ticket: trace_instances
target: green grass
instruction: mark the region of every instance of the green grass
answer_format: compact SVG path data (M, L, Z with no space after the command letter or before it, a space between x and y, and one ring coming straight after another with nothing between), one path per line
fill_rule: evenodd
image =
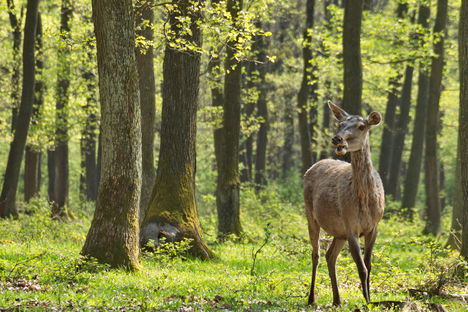
M83 262L79 256L92 216L92 204L74 207L75 220L67 223L51 220L48 215L48 207L44 201L38 200L25 207L31 214L22 214L18 220L0 220L0 308L10 308L16 311L36 309L65 311L102 310L137 311L156 310L203 311L217 310L254 311L272 310L279 311L315 310L306 305L310 279L310 247L300 199L285 189L273 184L257 197L249 188L244 189L242 199L244 235L240 240L216 243L214 209L211 197L200 199L200 212L206 239L218 257L214 260L206 262L182 257L173 258L164 254L141 254L142 270L133 274L122 270L110 270L106 266L92 262ZM436 240L421 235L422 222L408 223L391 217L382 221L375 249L371 285L372 301L395 300L400 301L417 300L408 296L408 288L427 289L436 285L441 278L445 279L443 290L448 293L468 293L467 279L456 275L466 263L461 263L457 253L443 248L444 236ZM332 296L329 278L323 255L330 238L322 234L322 260L319 266L317 285L318 305L324 311L353 311L357 308L365 308L354 263L345 248L338 259L337 270L341 297L344 303L339 309L331 306ZM422 308L426 302L440 302L449 311L467 311L466 305L460 301L438 297L419 299L418 303ZM252 275L253 253L264 243L266 232L270 233L268 242L258 254ZM382 309L369 306L367 310L376 312Z

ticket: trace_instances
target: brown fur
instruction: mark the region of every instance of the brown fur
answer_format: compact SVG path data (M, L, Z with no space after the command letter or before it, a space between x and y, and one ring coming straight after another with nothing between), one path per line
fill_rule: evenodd
M327 262L333 289L334 304L340 304L340 300L336 280L335 267L336 259L345 242L349 242L351 251L360 273L364 296L369 302L369 288L370 258L377 231L377 225L382 217L384 210L384 191L380 177L373 167L371 159L368 134L369 127L379 123L380 114L372 113L366 121L361 116L351 116L333 104L329 104L337 119L341 121L340 128L337 133L339 144L350 148L351 156L351 164L343 161L328 159L319 161L308 170L304 177L304 190L305 210L308 221L310 238L313 249L313 267L311 291L309 299L310 304L315 303L314 292L316 268L318 263L319 253L319 238L320 228L335 238L327 253ZM361 235L366 238L365 254L363 259L360 253L358 239Z

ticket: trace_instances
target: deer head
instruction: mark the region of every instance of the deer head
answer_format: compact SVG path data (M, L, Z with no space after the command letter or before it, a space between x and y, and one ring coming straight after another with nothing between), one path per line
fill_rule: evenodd
M339 125L332 140L333 145L336 146L336 154L341 156L346 154L348 151L353 152L361 150L367 139L369 130L373 126L379 124L382 118L380 113L376 112L372 112L366 119L361 116L355 115L351 115L330 101L328 101L329 107L333 113L335 118L339 121Z

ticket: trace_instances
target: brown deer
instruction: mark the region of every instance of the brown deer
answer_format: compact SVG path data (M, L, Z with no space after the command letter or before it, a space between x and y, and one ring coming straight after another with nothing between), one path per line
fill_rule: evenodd
M329 101L328 104L335 117L339 122L339 126L332 140L337 155L344 155L349 151L351 155L351 163L338 160L327 159L316 162L304 175L304 188L305 210L308 221L309 234L312 247L312 280L308 304L315 304L314 292L317 266L319 261L319 240L320 228L332 236L333 240L326 253L326 258L333 291L333 305L341 304L337 283L335 267L337 257L347 240L351 254L357 266L365 300L369 304L369 279L371 268L371 256L377 233L377 225L382 217L384 210L384 192L381 180L379 175L372 165L369 141L369 129L381 122L381 114L373 111L366 119L360 116L348 114L342 109ZM364 259L361 254L359 240L362 235L365 239Z

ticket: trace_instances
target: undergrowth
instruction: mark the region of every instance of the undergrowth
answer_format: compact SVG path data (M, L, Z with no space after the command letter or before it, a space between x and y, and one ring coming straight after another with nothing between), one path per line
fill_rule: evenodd
M381 307L365 306L361 293L357 271L351 257L345 247L337 261L337 272L340 292L344 303L341 307L332 307L332 294L324 254L331 239L322 233L321 245L322 249L317 281L318 308L305 305L310 285L311 253L299 185L293 183L271 184L257 195L251 187L242 188L242 218L244 234L241 238L216 242L215 201L210 195L199 196L199 209L205 238L218 257L212 261L201 261L187 256L188 243L165 244L155 253L141 253L142 270L133 274L122 270L111 270L106 266L93 261L83 261L79 255L91 221L93 205L89 204L73 207L74 220L67 222L51 220L47 201L38 199L25 206L18 220L0 220L0 309L19 311L25 310L88 311L100 310L133 311L165 310L190 311L230 310L239 311L290 311L318 309L322 311L381 311ZM446 233L437 238L422 235L423 222L419 220L410 223L389 215L381 223L373 257L371 284L371 301L413 301L423 310L427 308L427 303L440 303L449 311L467 311L466 303L449 295L468 294L466 262L461 261L457 252L444 248ZM446 215L444 222L449 223Z

